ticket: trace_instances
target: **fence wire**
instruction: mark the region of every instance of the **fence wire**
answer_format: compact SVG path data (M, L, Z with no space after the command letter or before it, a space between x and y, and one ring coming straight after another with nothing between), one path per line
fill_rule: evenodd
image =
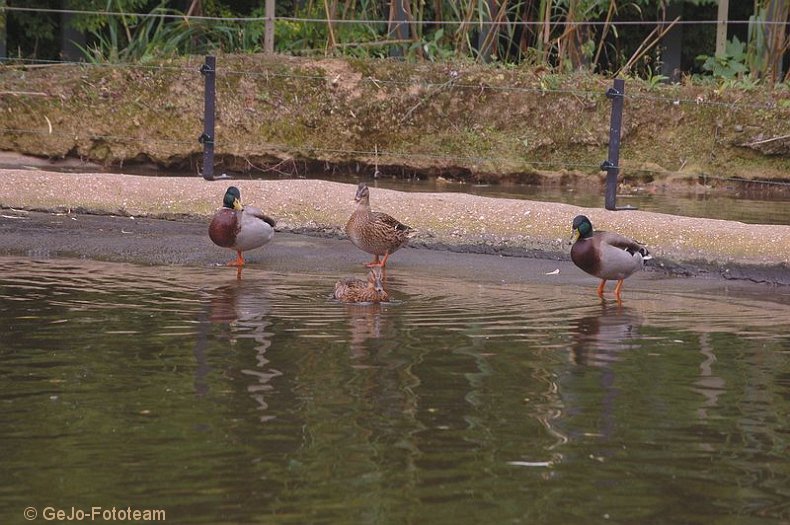
M363 19L317 18L252 16L248 17L223 17L169 13L135 13L115 11L97 11L73 9L59 9L13 6L0 6L0 12L28 12L75 15L151 18L185 20L250 23L272 21L284 21L298 23L365 24L383 24L398 23L411 25L462 26L545 26L545 21L511 20L489 20L479 19L472 22L465 20L414 20L392 22L384 19ZM673 22L666 20L634 20L586 21L550 20L551 26L572 27L595 26L639 26L668 25ZM784 21L760 20L726 20L727 25L785 25ZM689 25L717 25L719 20L679 20L674 24Z
M428 159L450 161L460 164L496 164L506 161L523 166L530 166L536 169L559 169L602 170L599 164L576 162L560 158L547 161L533 161L517 157L510 158L468 155L454 155L438 153L420 153L380 150L373 151L317 147L307 144L297 146L267 142L261 142L255 146L256 150L263 148L288 152L294 151L342 155L350 158L363 156L369 159L396 158L415 161ZM557 89L509 85L505 86L462 82L463 75L459 75L441 83L424 81L419 79L401 80L391 80L362 77L360 81L379 85L390 85L400 87L418 86L427 89L489 90L503 92L518 92L546 95L605 98L605 86L596 91L581 89ZM193 147L196 156L200 149L197 138L193 141L161 138L109 135L87 133L83 130L69 130L0 128L3 135L32 134L61 138L122 143L139 143L156 142ZM22 60L4 60L8 69L17 64L21 67L32 65L44 67L63 65L70 65L82 68L108 68L174 71L192 73L198 76L202 62L177 66L122 63L94 63L70 61L26 59ZM661 96L641 93L628 94L626 89L625 99L661 104L707 106L719 107L727 110L740 109L777 110L775 102L761 104ZM263 71L249 71L234 69L223 69L220 65L217 69L217 78L228 75L287 78L296 81L327 81L329 77L322 75L310 75ZM0 96L47 96L47 93L38 93L3 91ZM676 173L670 170L656 170L636 168L637 172L659 174ZM216 155L234 155L247 158L232 151L217 150ZM784 186L788 183L763 181L749 181ZM257 167L248 160L250 166L261 171L269 169ZM255 156L254 151L244 155ZM221 141L216 144L221 147Z
M309 153L318 153L342 155L350 157L366 157L370 159L385 157L415 160L423 159L440 160L482 164L487 163L500 163L504 160L531 166L548 168L552 167L586 169L598 168L599 164L572 162L567 162L563 160L549 161L532 161L520 158L513 158L453 155L436 153L419 153L382 150L362 150L320 147L304 144L297 146L279 143L265 142L256 143L255 149L249 148L240 155L236 152L231 151L215 150L215 156L234 155L244 158L250 156L260 155L260 151L265 149L287 152L299 151ZM0 133L11 135L16 134L29 134L62 138L69 140L112 141L123 143L144 143L155 142L182 145L195 146L195 155L200 151L197 138L193 141L157 138L94 134L75 131L52 131L45 129L0 128ZM215 145L221 145L221 141Z
M260 156L262 151L270 150L285 152L290 156L295 151L307 153L318 153L348 156L350 161L371 166L370 159L391 158L399 158L407 160L435 160L452 161L462 165L466 163L481 164L500 164L505 161L538 169L572 169L594 171L602 171L601 164L572 162L561 159L549 161L535 161L514 157L467 156L432 153L419 153L383 150L366 150L319 147L306 144L296 146L280 143L260 142L254 148L243 148L242 152L215 150L215 156L231 155L246 161L249 167L261 172L283 172L276 167L288 162L298 163L307 160L321 161L321 159L283 158L273 167L265 167L254 164L248 157ZM77 131L50 131L46 129L34 129L0 128L1 134L31 134L64 138L68 140L80 139L94 141L115 141L121 143L146 143L155 142L191 146L195 147L194 155L198 156L202 153L196 139L192 141L158 138L92 134L84 134ZM723 177L707 174L699 176L706 179L737 182L790 188L790 182L747 179L735 177ZM680 171L652 169L641 167L632 168L634 172L659 175L676 174ZM629 163L626 159L619 168L626 169ZM368 161L359 161L358 157L367 157ZM405 169L415 169L406 165ZM216 146L222 146L220 141Z
M462 81L463 72L443 82L433 82L416 79L410 80L401 80L381 79L370 76L362 77L359 81L380 86L390 86L403 87L414 86L426 89L443 89L452 88L462 90L525 93L540 95L567 95L579 97L596 98L605 96L605 87L595 91L583 89L562 89L546 87L532 87L512 85L498 85L486 83L466 83ZM151 71L160 70L164 71L191 72L197 71L203 63L202 59L192 64L177 66L128 63L100 63L77 61L13 58L0 58L0 63L9 68L17 67L72 66L87 68L112 69L137 69ZM692 99L675 96L639 93L634 94L627 91L624 95L625 100L648 101L673 105L711 106L729 109L748 109L769 110L778 109L777 103L773 101L759 103L736 101L718 101L700 96ZM218 74L267 78L281 78L310 81L328 81L328 76L266 71L258 71L231 69L223 69L220 64L217 69Z

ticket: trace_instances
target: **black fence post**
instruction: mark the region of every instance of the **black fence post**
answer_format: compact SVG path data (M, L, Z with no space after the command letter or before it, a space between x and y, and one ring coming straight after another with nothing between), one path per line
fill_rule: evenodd
M199 142L203 144L204 149L202 174L204 179L209 180L214 180L214 140L215 118L215 88L216 56L206 56L204 65L200 68L201 74L205 77L204 100L204 132L199 138Z
M406 0L393 0L390 4L390 14L388 24L388 37L393 39L406 41L409 37L410 31L408 12L406 6ZM403 57L406 53L406 47L402 44L398 46L390 48L390 57Z
M619 171L619 160L622 120L624 96L624 87L625 83L624 79L614 79L613 87L608 89L606 93L607 98L612 99L612 108L611 112L608 155L607 160L602 163L601 169L607 171L605 193L605 208L609 210L628 209L637 209L630 206L622 208L617 208L616 203L617 182Z

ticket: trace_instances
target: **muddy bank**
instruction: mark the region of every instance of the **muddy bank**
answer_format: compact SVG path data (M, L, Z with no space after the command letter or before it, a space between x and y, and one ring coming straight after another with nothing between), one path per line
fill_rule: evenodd
M112 262L124 262L147 265L222 266L233 254L213 245L207 238L205 220L193 217L170 220L102 215L14 211L6 209L0 216L0 256L23 256L35 259L60 257L83 258ZM429 249L407 246L391 258L390 272L394 274L418 273L423 276L452 276L471 282L544 283L561 282L588 286L592 296L597 281L574 266L563 254L531 253L538 258L525 257L525 252L512 252L510 257L491 249L486 255L479 246L456 245L445 251L436 245ZM271 245L246 253L247 268L292 273L330 273L336 276L365 274L362 264L368 260L367 254L357 251L347 239L312 231L307 235L279 231ZM790 285L790 274L771 267L730 265L668 265L664 262L647 266L643 272L629 279L625 289L683 288L682 284L666 280L669 275L695 279L695 289L718 288L722 278L755 293L761 293L754 283ZM234 268L217 268L232 278L236 275Z
M600 184L608 140L610 103L604 94L612 81L600 76L578 73L559 75L542 69L512 68L464 64L412 64L389 61L223 55L218 58L217 87L216 170L298 175L317 171L409 177L441 177L451 180L553 184ZM203 79L199 72L203 57L187 57L139 67L99 67L79 64L31 68L8 66L0 69L0 108L4 116L4 129L0 136L0 149L49 158L75 158L114 166L144 163L195 172L201 164L202 147L197 140L203 131ZM712 189L732 179L790 181L790 92L766 88L749 91L698 85L652 86L637 80L627 81L621 160L623 180L630 185L703 185Z
M790 226L744 224L739 222L692 218L638 211L621 213L554 203L480 197L464 194L406 193L372 187L371 204L376 209L388 212L419 231L410 246L448 252L474 253L564 261L568 259L570 224L575 215L584 214L590 217L596 228L617 231L646 243L655 257L654 267L673 274L718 276L772 283L790 284ZM227 182L206 182L197 178L147 177L129 175L60 173L0 169L0 206L9 209L6 215L14 215L13 210L44 210L70 214L100 214L206 223L220 202ZM246 181L233 181L241 189L243 201L261 208L278 219L278 231L345 239L342 228L353 209L354 185L312 180Z

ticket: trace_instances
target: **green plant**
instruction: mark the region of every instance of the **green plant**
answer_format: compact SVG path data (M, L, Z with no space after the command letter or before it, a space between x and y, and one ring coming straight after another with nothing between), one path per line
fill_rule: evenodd
M733 79L741 77L750 70L746 64L747 59L746 48L746 44L735 37L727 42L724 54L718 56L698 55L697 60L703 61L702 68L707 71L711 72L713 76L722 79Z
M656 89L662 82L669 79L669 77L665 75L655 73L652 68L648 64L647 69L647 75L645 79L648 85L648 89L652 91Z
M445 30L439 29L429 37L424 37L421 41L415 42L409 47L408 57L413 57L418 56L418 52L421 53L422 57L430 61L446 60L453 57L455 54L452 48L442 42Z
M107 22L104 26L90 31L92 43L80 48L87 60L95 63L102 62L127 62L136 61L145 62L158 57L173 55L189 47L192 40L198 33L197 28L185 22L168 23L166 18L157 16L141 17L134 15L125 15L114 17L108 17ZM175 11L164 8L165 0L150 14L173 14ZM112 0L109 1L108 9L112 8Z

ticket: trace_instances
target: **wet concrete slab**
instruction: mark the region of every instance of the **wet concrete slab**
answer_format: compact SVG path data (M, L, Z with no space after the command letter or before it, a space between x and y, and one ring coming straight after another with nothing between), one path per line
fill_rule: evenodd
M208 239L206 220L168 220L100 215L28 212L7 210L0 211L0 255L25 257L31 260L66 257L150 265L186 266L208 268L227 273L229 279L235 278L235 269L224 266L236 253L217 247ZM438 276L454 278L473 286L477 283L511 283L568 284L589 287L592 296L598 281L575 267L565 255L535 257L465 252L462 246L453 250L407 247L393 254L388 265L388 272L403 277L418 275L422 277ZM356 248L346 239L278 231L271 243L262 248L245 253L248 269L278 272L364 277L364 265L371 257ZM755 282L754 276L734 279L718 271L686 269L684 276L674 268L661 267L660 262L629 278L624 290L637 290L738 289L751 295L773 294L781 302L790 302L790 287Z

